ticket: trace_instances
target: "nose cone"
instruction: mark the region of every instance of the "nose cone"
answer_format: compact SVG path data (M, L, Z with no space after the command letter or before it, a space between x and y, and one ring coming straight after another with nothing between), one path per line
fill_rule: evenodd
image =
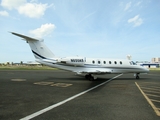
M149 71L149 69L147 68L143 68L144 73L148 73Z

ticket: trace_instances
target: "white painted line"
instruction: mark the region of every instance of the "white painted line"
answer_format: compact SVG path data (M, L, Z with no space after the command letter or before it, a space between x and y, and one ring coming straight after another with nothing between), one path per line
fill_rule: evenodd
M145 85L147 84L152 85L150 84L154 84L158 85L156 84L160 82L139 82L139 85L144 85L145 83Z
M86 93L99 87L107 83L108 83L113 80L121 76L122 75L124 74L120 74L102 83L87 90L75 95L71 97L56 104L54 104L46 108L32 114L25 117L19 120L29 120L46 112L52 109L61 105L74 99Z
M18 79L11 79L11 81L18 81L16 82L26 81L26 79L22 79L16 78Z
M145 95L149 96L158 97L160 97L159 95L147 94Z
M153 91L160 91L160 89L151 88L145 87L140 87L143 89L147 89Z
M142 90L145 92L152 93L156 93L157 94L158 93L159 95L160 92L153 91L149 90L151 91L147 90Z
M154 102L159 102L160 104L160 101L159 100L151 99L150 100Z
M158 89L160 89L160 85L159 88L156 84L156 86L149 86L149 88Z

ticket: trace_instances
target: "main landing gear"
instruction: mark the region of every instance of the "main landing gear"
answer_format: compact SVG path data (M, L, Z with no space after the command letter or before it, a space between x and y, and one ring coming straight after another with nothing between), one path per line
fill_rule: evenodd
M87 74L86 76L85 74L85 78L91 81L93 81L97 79L96 77L91 74Z
M136 79L137 79L141 78L139 77L139 73L134 74L136 75Z

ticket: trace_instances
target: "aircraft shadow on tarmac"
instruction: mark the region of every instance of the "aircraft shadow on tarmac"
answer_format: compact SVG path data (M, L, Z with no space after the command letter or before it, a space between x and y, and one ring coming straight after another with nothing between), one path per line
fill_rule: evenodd
M61 80L66 81L89 81L95 83L101 83L106 81L112 78L113 76L109 78L110 77L99 77L95 80L92 81L88 80L81 76L77 76L67 77L64 76L63 78L63 76L59 77L50 76L44 79L44 81L58 80L63 81ZM137 81L137 79L133 76L129 76L129 78L127 75L127 77L123 75L122 76L115 79L113 80L127 80L132 81L130 80L134 81ZM144 80L150 80L150 78L146 76L144 77L144 76L139 79L138 80L139 81Z

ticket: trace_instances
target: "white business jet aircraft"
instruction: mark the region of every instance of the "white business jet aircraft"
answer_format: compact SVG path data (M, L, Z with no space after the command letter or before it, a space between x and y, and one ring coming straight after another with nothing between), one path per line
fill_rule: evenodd
M136 65L133 61L125 59L109 59L95 58L77 57L67 57L59 58L54 55L48 48L44 43L43 40L41 40L23 35L18 33L10 32L15 35L23 38L30 46L31 50L33 53L36 59L36 61L42 64L52 67L58 68L64 70L75 72L75 73L85 75L85 78L91 80L93 80L97 78L96 75L102 74L121 73L135 73L136 77L136 79L139 79L139 74L141 73L145 73L149 72L149 70L139 65Z

